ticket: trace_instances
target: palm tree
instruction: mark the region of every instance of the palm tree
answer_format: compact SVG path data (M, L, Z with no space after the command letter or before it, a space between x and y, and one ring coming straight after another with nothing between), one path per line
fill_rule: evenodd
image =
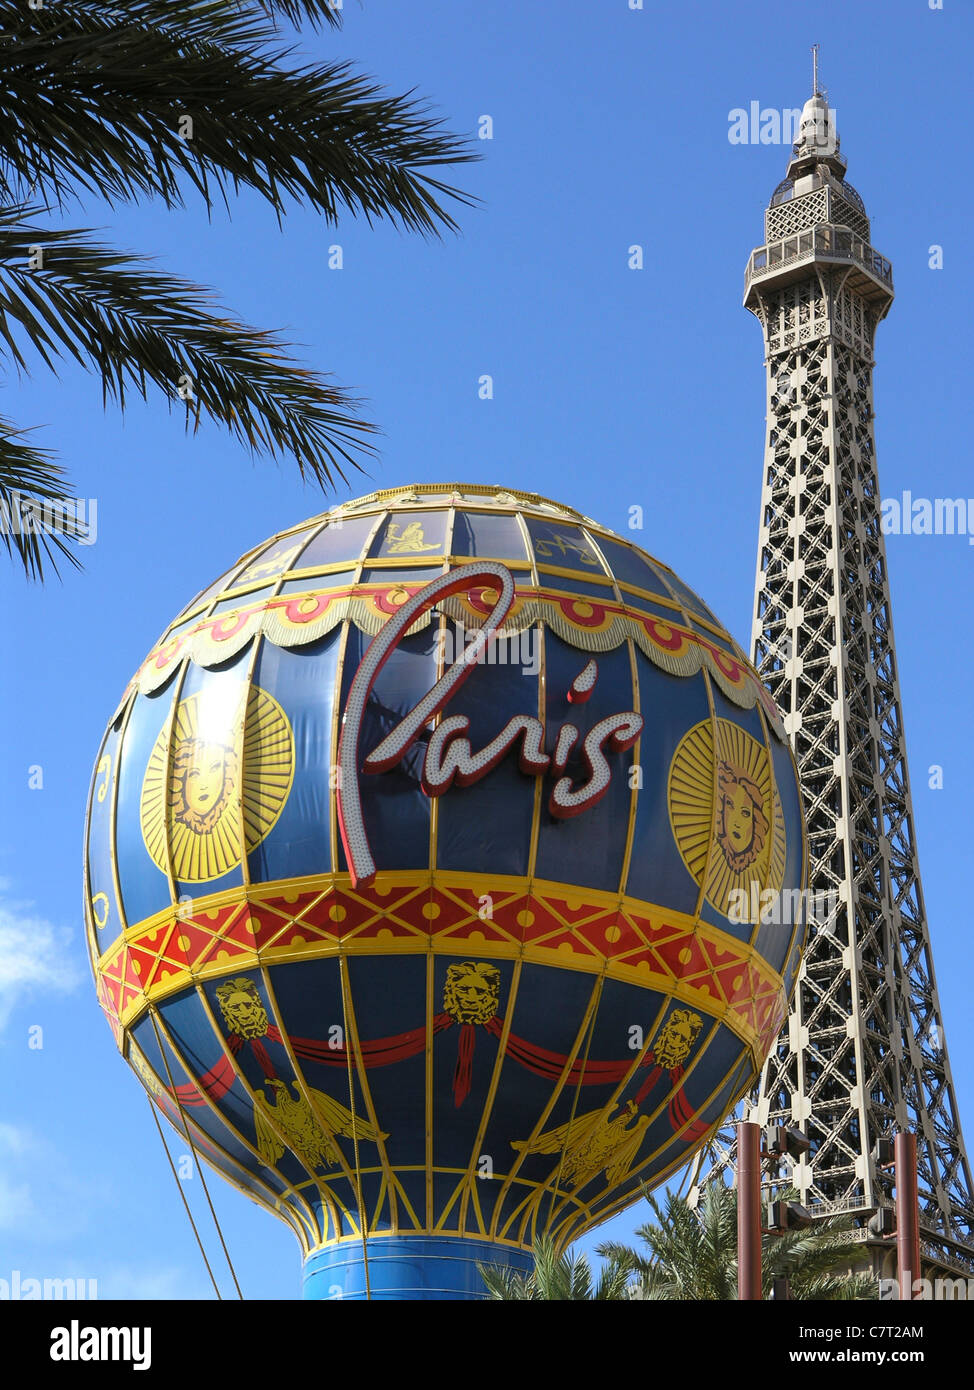
M588 1259L570 1251L558 1256L550 1239L541 1236L534 1245L534 1269L530 1275L519 1274L498 1266L478 1266L492 1300L517 1301L557 1300L562 1301L621 1301L628 1298L629 1271L609 1261L594 1283Z
M259 454L293 454L301 473L323 486L373 452L374 425L359 417L358 402L340 387L295 363L279 335L247 326L231 317L204 287L151 269L146 258L104 246L90 229L50 225L68 204L94 197L110 205L154 196L174 208L190 188L208 206L245 186L261 194L282 218L291 203L308 203L332 224L342 211L432 236L457 226L438 201L444 196L470 206L475 200L432 177L427 168L475 159L466 142L446 132L411 95L391 96L344 64L294 66L279 39L280 22L338 25L341 13L326 0L0 0L0 352L18 372L29 370L26 349L52 370L68 355L101 375L103 395L124 408L128 392L145 398L151 383L174 405L183 403L194 430L207 415ZM64 494L65 474L49 452L26 440L25 431L0 418L0 535L30 577L41 578L43 559L76 562L69 526L58 534L31 529L30 515Z
M731 1300L737 1298L737 1192L716 1182L706 1185L701 1209L690 1208L685 1198L668 1192L665 1212L651 1194L648 1199L657 1221L637 1228L636 1236L648 1246L649 1256L609 1241L598 1247L598 1253L609 1261L611 1267L638 1278L631 1297L652 1300ZM793 1299L816 1300L866 1300L878 1298L878 1282L866 1273L849 1269L862 1260L862 1247L851 1236L854 1226L850 1217L835 1217L815 1223L812 1227L765 1235L762 1244L762 1282L764 1299L770 1297L775 1280L788 1277ZM778 1195L792 1201L798 1194L789 1190Z

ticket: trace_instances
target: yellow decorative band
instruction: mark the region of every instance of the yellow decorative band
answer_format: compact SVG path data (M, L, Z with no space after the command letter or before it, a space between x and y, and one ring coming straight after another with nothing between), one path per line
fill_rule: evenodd
M96 967L99 997L118 1039L152 1004L203 980L262 965L343 955L438 954L510 959L595 974L670 995L724 1023L750 1047L758 1067L785 1020L786 1002L782 979L752 947L709 923L633 899L535 880L528 891L520 878L417 872L380 874L370 888L352 891L346 874L235 888L164 911L127 930L100 958Z

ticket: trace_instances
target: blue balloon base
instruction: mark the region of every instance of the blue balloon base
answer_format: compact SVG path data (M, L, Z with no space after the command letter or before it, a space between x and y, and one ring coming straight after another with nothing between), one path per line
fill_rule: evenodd
M363 1300L475 1300L487 1297L484 1283L476 1265L500 1265L525 1275L533 1269L532 1254L481 1239L418 1236L372 1237L365 1242L346 1240L314 1251L305 1261L302 1298L312 1300L342 1299Z

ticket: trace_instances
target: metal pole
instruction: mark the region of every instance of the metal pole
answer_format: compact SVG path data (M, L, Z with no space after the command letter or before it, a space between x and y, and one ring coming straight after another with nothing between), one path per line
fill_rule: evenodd
M900 1300L911 1300L913 1296L912 1282L921 1277L919 1238L919 1221L916 1135L910 1133L896 1133L895 1138L895 1185L897 1270Z
M738 1300L760 1300L762 1296L761 1245L761 1193L760 1126L749 1122L740 1122L737 1126L737 1154L738 1160L737 1185L738 1285Z

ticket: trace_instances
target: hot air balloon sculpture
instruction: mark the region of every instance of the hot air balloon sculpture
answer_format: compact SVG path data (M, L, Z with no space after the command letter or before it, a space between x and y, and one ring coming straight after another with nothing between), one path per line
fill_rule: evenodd
M220 1173L293 1227L305 1256L305 1297L454 1299L485 1295L477 1261L529 1269L534 1237L547 1232L563 1247L685 1164L754 1080L784 1020L804 941L805 833L795 766L778 712L744 655L712 613L665 565L578 513L533 494L457 484L378 492L281 533L244 557L177 616L129 683L98 752L86 827L85 915L99 998L121 1050L161 1110Z

